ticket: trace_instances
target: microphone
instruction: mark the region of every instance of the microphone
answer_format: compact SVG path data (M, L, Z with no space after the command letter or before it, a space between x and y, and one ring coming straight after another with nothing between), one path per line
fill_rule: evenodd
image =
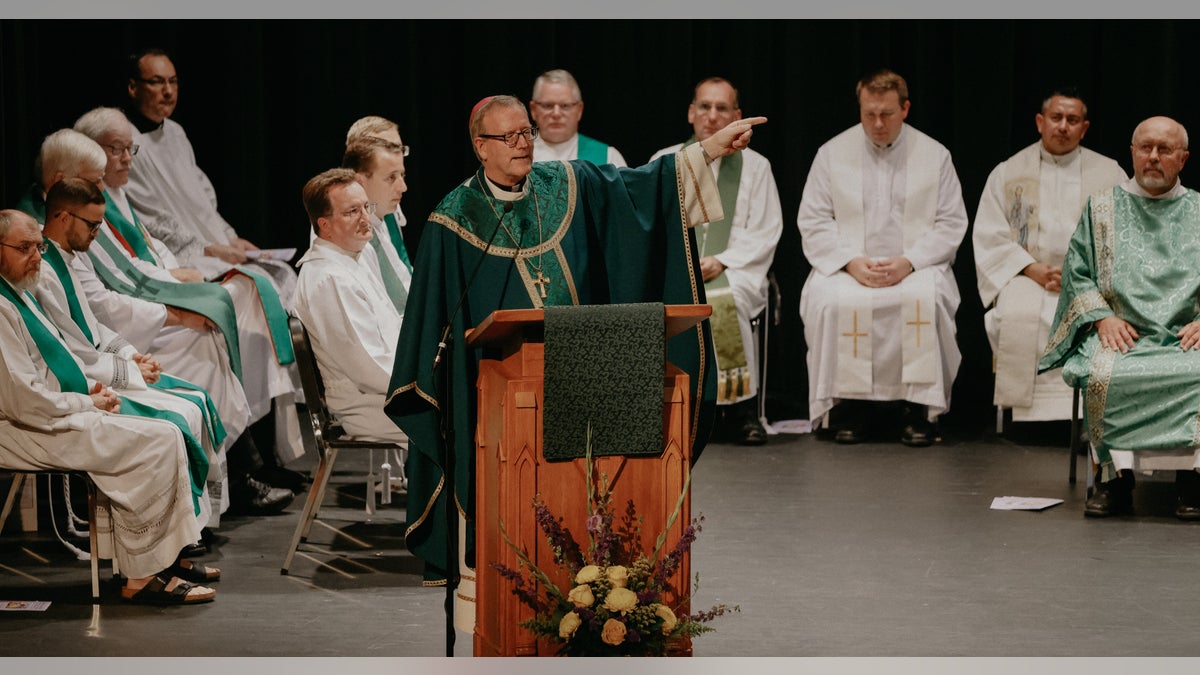
M513 202L505 202L495 228L474 268L466 284L450 317L441 334L437 352L433 361L433 370L436 370L441 361L448 342L453 323L490 249L498 232L502 229L503 218L513 210Z

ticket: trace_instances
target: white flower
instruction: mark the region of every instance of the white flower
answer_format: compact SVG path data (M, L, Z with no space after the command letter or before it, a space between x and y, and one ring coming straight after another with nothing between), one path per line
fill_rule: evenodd
M607 568L606 575L613 588L625 588L628 583L628 577L629 573L627 567L616 565Z
M580 570L577 574L575 580L576 584L585 584L601 579L601 569L595 565L587 565Z
M567 600L575 606L582 608L591 607L595 600L594 596L590 587L584 583L575 587L568 593Z
M576 612L572 611L565 614L560 622L558 631L559 637L565 640L571 638L582 623L582 620Z
M603 607L612 612L618 612L624 614L634 609L637 605L637 594L630 590L625 588L614 588L606 595Z

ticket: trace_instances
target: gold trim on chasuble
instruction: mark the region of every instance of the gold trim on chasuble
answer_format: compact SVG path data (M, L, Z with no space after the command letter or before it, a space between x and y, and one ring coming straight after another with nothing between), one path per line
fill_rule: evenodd
M1115 244L1113 190L1095 194L1091 201L1093 228L1093 241L1096 259L1097 283L1102 300L1116 313L1117 309L1113 288L1114 248ZM1092 356L1085 400L1087 405L1089 433L1093 443L1102 443L1104 413L1117 352L1098 345Z
M677 184L677 194L680 210L683 244L688 267L688 276L693 304L700 304L698 286L696 282L696 273L691 254L691 234L685 201L686 186L681 163L687 167L693 189L698 198L702 195L698 178L691 166L684 156L683 151L678 151L675 157L675 164ZM701 403L703 396L706 367L706 358L705 341L701 323L695 327L698 345L698 359L697 380L693 385L693 417L690 429L689 447L694 448L699 422ZM699 199L702 213L707 219L708 215L703 199Z
M527 261L534 257L543 255L548 252L552 252L559 264L573 305L579 305L578 294L561 242L565 236L574 215L578 188L575 174L569 164L564 163L568 186L567 207L562 220L551 236L537 245L529 248L518 248L510 246L498 246L494 244L489 249L485 240L453 219L441 213L436 212L430 215L429 220L439 223L468 243L481 251L487 249L489 255L513 259L516 268L534 308L544 308L544 301L529 269ZM531 182L529 196L536 199Z

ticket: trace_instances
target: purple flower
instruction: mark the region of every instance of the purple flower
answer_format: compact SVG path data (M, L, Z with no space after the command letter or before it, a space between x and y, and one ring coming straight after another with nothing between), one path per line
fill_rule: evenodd
M603 521L601 514L597 513L588 517L586 523L587 531L594 533L599 532Z
M625 638L626 641L632 643L641 643L641 636L635 629L629 628L626 633Z

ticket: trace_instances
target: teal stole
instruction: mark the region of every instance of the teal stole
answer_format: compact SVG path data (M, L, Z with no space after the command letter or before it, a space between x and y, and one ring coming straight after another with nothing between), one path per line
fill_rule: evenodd
M133 216L133 222L128 221L106 190L104 194L106 202L105 220L112 225L120 236L129 246L135 256L139 259L161 267L161 262L152 252L145 230L135 212L130 211Z
M102 247L125 276L125 280L118 276L92 253L88 253L95 271L105 286L116 292L152 302L196 312L212 320L221 331L226 342L231 368L240 380L242 371L236 315L232 299L224 288L214 284L188 284L169 282L153 278L146 274L125 257L125 253L106 237L97 237L95 241Z
M161 373L159 381L148 386L183 398L194 404L201 410L210 436L215 446L219 447L226 437L226 433L218 413L206 390L185 380ZM67 298L71 318L92 345L98 348L98 344L88 325L65 262L57 248L50 240L45 239L48 247L45 258L58 278ZM184 389L188 392L170 391L174 389Z
M602 142L579 133L578 138L577 157L582 160L586 160L598 165L608 164L608 145Z
M383 284L388 295L399 314L403 316L407 298L407 293L399 276L385 252L384 247L378 236L372 236L370 244L375 251ZM394 217L390 214L384 218L390 234L395 221ZM403 251L402 247L397 251ZM386 222L390 219L391 223Z
M401 234L400 227L394 213L384 215L383 220L386 226L390 239L402 262L411 274L413 268Z
M238 265L223 278L227 280L237 273L243 274L250 278L255 285L268 326L277 362L282 365L293 363L295 359L288 323L288 315L281 302L273 284L268 277L246 265Z
M717 404L733 403L749 395L751 383L749 368L738 321L736 303L725 271L705 284L706 298L714 310L710 319L717 365ZM741 151L722 158L718 172L717 184L725 219L694 228L700 257L717 255L727 248L732 228L743 164ZM692 136L683 146L689 145L697 140Z
M0 294L12 303L18 310L38 349L60 386L60 391L89 395L87 379L59 337L50 332L46 325L21 298L16 290L5 280L0 277ZM186 445L194 513L200 514L200 500L209 469L209 462L201 445L190 432L186 420L176 413L159 410L119 396L124 414L169 421L180 429ZM24 294L36 306L40 307L31 294Z

